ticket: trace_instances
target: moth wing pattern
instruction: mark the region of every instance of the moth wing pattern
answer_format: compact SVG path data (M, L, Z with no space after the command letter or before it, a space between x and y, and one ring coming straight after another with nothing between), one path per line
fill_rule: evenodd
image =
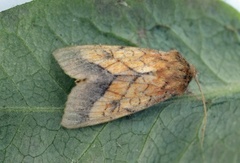
M162 51L132 47L100 45L85 45L81 46L69 47L60 49L54 52L54 56L63 70L71 77L76 79L76 85L69 94L61 124L67 128L76 128L94 125L106 122L137 112L155 104L165 100L173 96L182 94L186 89L193 76L195 75L195 69L176 51L162 52Z

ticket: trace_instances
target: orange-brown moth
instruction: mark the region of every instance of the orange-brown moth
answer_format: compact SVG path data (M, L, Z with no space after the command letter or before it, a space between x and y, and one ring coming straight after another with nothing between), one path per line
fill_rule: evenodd
M76 128L94 125L110 121L142 110L176 95L180 95L184 93L187 88L189 83L196 73L195 68L191 65L175 50L167 52L156 50L133 47L98 45L85 45L83 46L76 46L59 49L54 52L54 56L57 61L66 74L76 79L76 85L69 94L61 124L67 128Z

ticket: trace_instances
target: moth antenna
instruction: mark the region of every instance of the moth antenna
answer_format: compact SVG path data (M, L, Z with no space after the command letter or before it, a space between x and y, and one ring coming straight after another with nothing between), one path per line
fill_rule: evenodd
M206 101L202 90L198 79L196 74L195 76L194 74L194 79L196 82L198 87L201 94L202 101L203 103L204 114L203 121L203 125L201 131L202 129L201 140L201 148L203 145L204 139L206 126L207 122L207 112Z

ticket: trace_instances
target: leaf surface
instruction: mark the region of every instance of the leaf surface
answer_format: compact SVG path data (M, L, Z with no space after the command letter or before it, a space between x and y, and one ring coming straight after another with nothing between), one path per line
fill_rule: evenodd
M184 163L189 162L240 162L240 72L240 14L222 2L215 0L185 0L181 1L175 0L166 1L162 0L140 1L129 0L123 1L101 0L50 0L37 0L0 13L0 162L54 162L58 163L73 162L176 162ZM122 45L152 48L167 51L173 49L180 51L187 60L196 67L199 73L198 77L207 100L208 114L204 142L202 148L200 143L203 118L203 108L196 83L192 82L189 88L190 92L180 97L176 97L128 117L122 118L105 124L73 130L64 129L60 125L62 115L67 96L74 84L74 80L65 75L53 57L52 52L58 48L75 45L84 45L86 44L99 44Z

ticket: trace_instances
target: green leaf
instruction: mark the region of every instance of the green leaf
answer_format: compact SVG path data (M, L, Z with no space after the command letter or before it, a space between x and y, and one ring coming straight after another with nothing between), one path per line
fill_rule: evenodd
M240 65L240 14L219 0L140 0L115 1L111 0L36 0L30 3L0 13L0 161L5 163L14 162L52 162L60 163L71 162L178 162L184 163L189 162L240 162ZM190 93L165 101L139 113L104 124L80 129L70 130L61 127L60 123L67 96L74 84L74 80L65 75L52 56L52 52L59 48L72 45L83 45L85 44L106 44L145 47L167 51L171 49L178 49L188 61L195 66L199 73L198 77L206 98L208 110L207 123L203 145L201 147L201 139L203 120L203 106L196 83L192 82L189 88Z

